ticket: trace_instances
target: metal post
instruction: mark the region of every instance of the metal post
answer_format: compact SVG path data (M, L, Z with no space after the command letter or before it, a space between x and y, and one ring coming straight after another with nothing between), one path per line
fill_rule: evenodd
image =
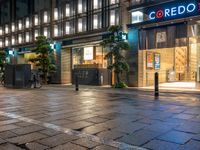
M154 84L155 88L155 93L154 93L156 97L159 96L159 75L157 71L155 74L154 82L155 80L155 86Z
M79 91L79 86L78 79L78 75L76 75L75 78L75 90L78 91Z
M34 88L36 88L36 76L37 75L33 74L33 78Z

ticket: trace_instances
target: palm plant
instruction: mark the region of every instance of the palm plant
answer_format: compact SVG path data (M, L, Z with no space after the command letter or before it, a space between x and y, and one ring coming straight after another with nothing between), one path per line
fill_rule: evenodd
M38 36L36 39L36 44L35 42L36 47L32 50L32 52L37 54L36 58L30 59L31 62L35 63L35 64L38 68L39 73L41 73L41 77L44 84L47 84L48 76L50 74L55 72L56 70L56 65L54 63L52 55L53 55L53 51L50 46L46 37L44 36Z
M130 49L129 44L125 41L122 38L122 27L120 26L111 26L108 30L110 34L109 35L107 39L103 40L104 41L100 44L104 47L107 48L109 48L109 51L105 57L105 59L109 59L113 61L112 62L108 67L108 69L113 70L111 71L115 71L114 72L116 79L115 87L118 88L122 88L127 87L125 83L121 79L123 72L129 72L129 67L128 63L127 63L125 58L122 53L125 49L125 51Z

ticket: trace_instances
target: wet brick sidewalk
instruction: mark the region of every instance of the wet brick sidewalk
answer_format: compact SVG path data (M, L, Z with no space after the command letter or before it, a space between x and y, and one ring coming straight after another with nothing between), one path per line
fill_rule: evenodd
M110 89L105 90L92 88L83 90L76 92L71 88L57 87L46 87L36 90L17 90L0 88L0 150L19 150L23 149L38 150L50 149L57 150L85 150L89 149L96 150L138 149L169 150L200 150L200 95L196 94L170 93L162 93L158 100L153 97L151 92L145 92L134 90L123 91Z

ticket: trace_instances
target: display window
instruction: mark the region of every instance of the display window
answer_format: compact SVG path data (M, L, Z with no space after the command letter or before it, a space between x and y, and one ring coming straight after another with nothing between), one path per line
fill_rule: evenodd
M75 68L84 67L89 68L107 68L107 60L104 59L106 54L106 51L100 46L85 46L87 47L72 48L72 67Z

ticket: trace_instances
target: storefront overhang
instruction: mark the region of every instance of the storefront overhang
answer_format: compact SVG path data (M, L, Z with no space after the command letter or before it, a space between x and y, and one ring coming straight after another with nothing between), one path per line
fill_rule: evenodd
M90 35L82 36L76 37L78 38L73 38L65 40L62 41L62 45L63 49L65 47L74 47L74 46L76 47L80 45L82 45L94 43L100 43L103 39L107 37L109 33L107 32L102 32L102 33Z
M186 0L184 1L173 1L167 2L153 6L149 7L146 7L142 10L146 17L146 19L144 19L144 21L138 23L126 25L130 28L149 28L153 27L169 25L183 23L187 23L192 21L199 20L200 12L200 0Z

